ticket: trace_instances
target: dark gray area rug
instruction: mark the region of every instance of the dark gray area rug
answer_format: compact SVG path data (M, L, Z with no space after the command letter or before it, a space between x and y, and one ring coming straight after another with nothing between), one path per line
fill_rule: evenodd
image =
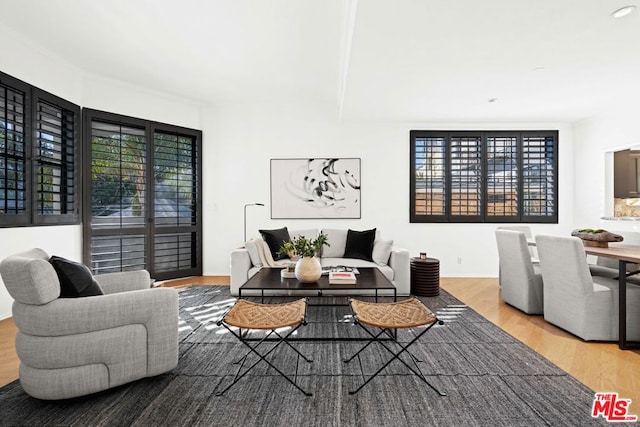
M273 353L272 362L315 395L307 398L263 362L220 398L214 394L231 382L238 366L231 363L245 352L245 347L215 322L235 301L227 287L191 287L180 292L180 359L177 368L172 372L85 397L60 401L40 401L25 394L17 380L0 389L0 425L209 426L499 426L578 426L607 424L602 418L594 419L590 416L594 392L445 292L434 298L419 298L445 321L445 325L433 327L411 349L420 361L418 365L431 383L449 394L443 398L423 383L397 360L356 395L348 394L387 359L388 353L378 344L363 351L359 362L343 363L342 359L355 353L364 343L351 341L294 342L295 347L315 360L307 364L290 349L282 345ZM349 321L349 307L312 307L308 311L310 323L297 331L298 337L359 337L365 334ZM415 330L400 330L399 340L406 342L414 336ZM333 297L312 298L310 303L333 302ZM268 301L285 301L275 296Z

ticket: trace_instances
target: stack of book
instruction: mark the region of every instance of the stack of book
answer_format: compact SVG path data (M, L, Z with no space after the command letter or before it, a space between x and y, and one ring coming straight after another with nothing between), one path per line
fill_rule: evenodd
M339 271L333 271L329 273L329 284L337 284L335 285L344 284L356 284L356 276L353 272Z
M357 275L358 273L359 275L359 270L355 267L351 267L339 265L337 266L326 266L322 267L322 275L327 275L331 272L352 272Z

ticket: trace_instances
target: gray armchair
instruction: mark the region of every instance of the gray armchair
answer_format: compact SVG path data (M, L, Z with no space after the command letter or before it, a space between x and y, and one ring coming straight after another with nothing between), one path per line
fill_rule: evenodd
M525 232L503 229L497 229L495 233L498 247L501 294L504 301L528 314L543 314L543 288L542 277L539 266L533 264L527 243Z
M33 397L49 400L63 399L93 393L146 377L161 374L176 367L178 359L178 299L176 290L169 288L150 289L149 273L145 270L99 275L94 277L106 295L77 298L60 298L60 285L56 272L48 261L49 255L41 249L33 249L7 258L0 263L0 272L2 279L14 301L12 309L17 330L16 349L20 362L19 376L24 390Z
M576 237L563 237L536 235L536 241L543 277L544 299L544 319L549 322L587 341L618 341L618 281L609 278L591 275L588 266L582 241ZM631 341L640 340L640 287L627 283L627 338Z

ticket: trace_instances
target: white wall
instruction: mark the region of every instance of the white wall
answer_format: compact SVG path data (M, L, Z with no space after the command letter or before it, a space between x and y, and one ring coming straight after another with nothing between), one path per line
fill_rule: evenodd
M376 227L380 229L384 238L393 239L396 245L409 249L413 256L424 250L441 261L441 275L446 276L497 277L497 252L493 233L497 224L409 224L409 130L414 129L559 129L560 193L559 225L532 225L533 232L566 234L573 226L573 131L570 125L544 123L524 124L476 123L464 127L459 124L443 123L381 124L357 123L339 123L333 106L261 104L228 104L203 110L202 121L206 142L204 153L204 242L204 274L229 274L229 252L243 243L243 204L255 202L265 203L266 207L249 207L247 215L248 236L257 235L257 228L275 228L287 225L289 229L347 227L360 230ZM270 220L270 207L269 159L285 157L360 157L362 161L362 218L358 220Z
M115 80L109 79L91 74L83 75L82 96L80 105L85 108L89 108L175 125L197 129L201 129L200 113L201 107L198 102L151 90Z

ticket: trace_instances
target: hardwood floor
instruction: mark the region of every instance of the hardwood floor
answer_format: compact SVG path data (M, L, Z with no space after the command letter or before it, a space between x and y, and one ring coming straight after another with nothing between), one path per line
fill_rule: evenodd
M618 392L621 398L633 399L629 412L640 416L640 351L622 351L613 343L587 343L545 322L542 316L529 316L503 303L500 298L500 289L495 278L441 278L441 287L462 301L483 316L536 351L593 390L603 392ZM0 387L18 378L18 361L15 351L14 341L16 328L12 319L0 320ZM169 286L180 287L192 284L203 285L226 285L229 281L228 276L202 276L163 282L160 286Z

